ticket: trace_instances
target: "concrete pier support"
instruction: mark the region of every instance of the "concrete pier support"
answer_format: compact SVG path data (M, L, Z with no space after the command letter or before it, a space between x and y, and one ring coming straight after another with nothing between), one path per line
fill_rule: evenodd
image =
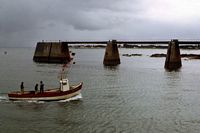
M36 47L35 52L33 59L35 62L58 63L65 63L70 61L71 59L69 51L68 44L64 42L38 42Z
M180 68L181 68L182 64L181 61L180 51L179 44L178 40L171 40L169 43L167 54L167 55L165 63L165 68L169 70L176 70Z
M117 41L115 40L111 40L113 41L109 41L107 44L106 50L105 52L103 64L107 66L115 66L119 64L120 64L120 60L119 53L117 45Z

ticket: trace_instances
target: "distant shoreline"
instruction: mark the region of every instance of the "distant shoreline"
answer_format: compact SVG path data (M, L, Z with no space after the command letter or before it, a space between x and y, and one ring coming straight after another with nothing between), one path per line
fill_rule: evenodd
M118 45L118 48L130 48L132 49L137 48L141 49L139 48L144 49L167 49L168 47L169 46L155 45L131 45L126 44L122 45ZM89 49L98 48L106 48L106 45L69 45L69 48L79 48L83 49L85 48ZM180 48L181 49L196 49L196 50L200 49L200 45L183 45L179 46Z

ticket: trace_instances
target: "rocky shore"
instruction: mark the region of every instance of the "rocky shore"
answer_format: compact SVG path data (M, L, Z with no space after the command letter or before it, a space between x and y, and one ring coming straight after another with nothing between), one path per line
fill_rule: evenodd
M182 59L183 58L196 59L200 59L200 54L181 54ZM166 54L160 53L162 54L153 54L149 57L166 57Z
M70 45L67 47L72 48L83 48L81 49L88 48L86 49L90 48L92 49L93 48L106 48L106 45Z
M200 59L200 54L181 54L182 59L183 58L194 59ZM159 54L158 53L150 55L150 57L159 58L166 57L166 54L162 53ZM142 56L142 54L122 54L122 56L130 57L137 56Z

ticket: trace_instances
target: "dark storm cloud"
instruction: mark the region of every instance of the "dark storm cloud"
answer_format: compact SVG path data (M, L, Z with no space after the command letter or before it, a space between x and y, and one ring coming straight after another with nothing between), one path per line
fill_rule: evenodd
M175 11L179 11L177 6L182 5L175 2L180 0L141 0L69 0L42 0L38 1L32 0L20 0L14 1L4 0L0 0L0 46L35 46L36 41L45 40L96 40L119 39L133 40L142 39L159 39L161 38L166 39L174 37L191 38L199 35L197 28L199 19L193 22L194 18L198 18L198 14L195 14L197 9L190 13L186 10L179 10L181 11L185 11L185 16L180 13L174 14ZM165 6L162 5L163 1L167 6L173 8L166 11ZM185 8L188 3L183 4L179 9ZM192 8L194 5L190 5Z
M49 16L53 15L53 19L62 22L67 25L71 25L74 29L81 30L99 30L115 26L115 25L120 23L120 21L124 19L124 14L128 12L130 8L127 8L128 4L128 2L126 5L126 2L122 2L119 0L108 0L110 1L103 0L99 1L91 0L83 0L85 1L79 0L71 0L65 1L63 0L63 1L54 5L49 5L47 11L46 9L47 16Z
M121 12L127 12L129 8L125 8L128 6L125 2L123 7L121 4L124 4L118 0L112 0L108 1L104 0L99 1L89 0L56 0L58 1L52 0L42 0L38 1L32 0L20 0L11 2L7 0L0 0L0 35L1 35L0 39L1 45L7 43L5 44L13 43L17 45L19 43L26 43L30 41L34 41L38 39L58 39L60 33L61 39L64 39L62 34L64 34L64 29L69 29L74 30L96 31L106 29L110 29L119 24L124 18L120 16ZM49 38L48 35L53 36L50 32L57 32L53 38ZM79 36L77 33L77 38ZM25 40L27 42L22 42Z

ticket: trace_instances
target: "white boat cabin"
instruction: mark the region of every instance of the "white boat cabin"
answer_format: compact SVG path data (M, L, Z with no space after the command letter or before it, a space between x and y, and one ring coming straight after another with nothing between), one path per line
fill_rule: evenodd
M68 91L70 88L69 84L69 80L67 79L61 79L60 82L60 90L63 91Z

